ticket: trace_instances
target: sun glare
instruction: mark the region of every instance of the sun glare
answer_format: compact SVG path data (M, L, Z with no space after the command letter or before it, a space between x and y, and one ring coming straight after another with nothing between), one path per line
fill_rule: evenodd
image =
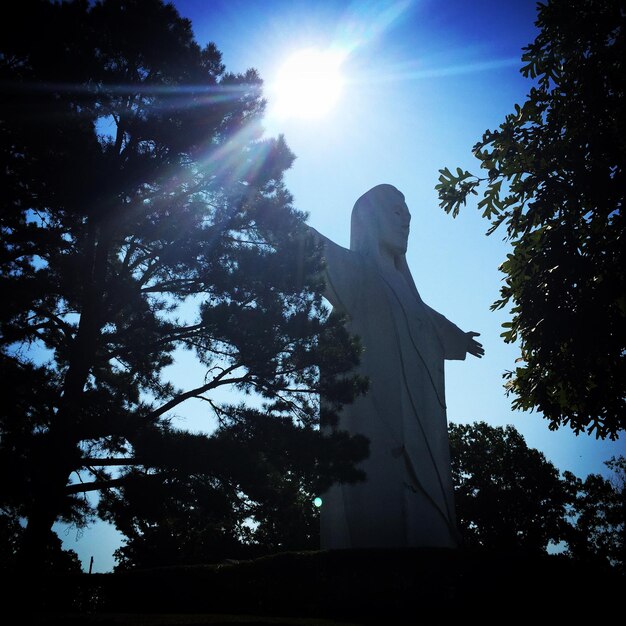
M339 98L343 85L343 81L340 70L343 56L337 52L306 49L295 53L286 60L279 70L276 80L272 87L273 105L278 116L283 117L315 118L323 116L333 108Z

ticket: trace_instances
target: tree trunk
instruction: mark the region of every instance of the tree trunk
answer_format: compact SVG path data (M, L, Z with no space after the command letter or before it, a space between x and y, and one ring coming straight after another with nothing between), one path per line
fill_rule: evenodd
M78 446L68 446L68 442L64 442L64 450L59 446L55 446L51 437L41 455L35 460L39 464L33 469L32 502L28 516L28 521L22 541L19 563L31 572L49 568L49 553L53 537L52 528L63 508L66 484L72 471L70 467L72 458L78 456ZM53 455L57 457L58 461L49 461Z
M111 236L108 228L90 219L87 236L84 272L82 278L83 292L80 321L73 343L57 412L51 416L49 431L42 438L42 444L38 454L33 459L32 503L27 516L28 520L21 548L21 562L29 569L45 569L47 549L51 538L52 526L63 511L67 496L66 487L72 473L82 467L79 445L84 417L83 395L90 371L94 364L102 322L102 309Z

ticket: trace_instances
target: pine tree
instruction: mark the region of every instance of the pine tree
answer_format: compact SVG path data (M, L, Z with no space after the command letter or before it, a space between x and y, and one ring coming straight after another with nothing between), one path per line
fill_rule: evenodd
M12 16L2 22L0 44L2 190L0 262L2 377L9 391L0 411L1 506L6 515L28 519L23 548L25 563L41 562L56 519L82 523L95 513L83 495L88 491L123 494L125 489L153 489L154 485L204 480L229 500L225 509L218 503L213 514L226 526L247 495L238 474L283 467L268 454L263 467L259 442L244 444L231 435L240 424L277 423L284 431L285 455L305 438L310 444L321 481L359 478L351 463L366 454L363 441L323 436L319 430L319 393L328 397L328 419L364 385L358 378L336 376L351 369L358 358L358 347L324 306L319 254L302 234L304 215L296 210L281 178L294 159L282 138L263 139L261 81L253 69L241 74L227 74L214 44L201 48L193 39L191 24L161 0L106 0L95 4L82 1L58 3L30 0L15 4ZM191 398L200 398L219 426L211 437L174 428L170 416ZM170 381L168 369L178 349L190 349L205 373L203 385L180 389ZM238 391L248 403L219 404L212 393L227 386Z

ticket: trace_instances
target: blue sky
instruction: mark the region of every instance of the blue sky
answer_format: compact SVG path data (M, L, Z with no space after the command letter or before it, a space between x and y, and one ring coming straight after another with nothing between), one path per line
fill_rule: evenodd
M519 74L521 49L536 37L534 0L446 0L416 0L343 2L333 1L178 0L174 2L182 16L191 18L198 43L216 42L228 71L241 72L254 66L265 81L271 106L272 84L283 61L302 48L339 49L346 55L342 68L345 84L337 104L324 116L313 120L271 118L265 124L268 135L283 134L297 158L285 179L299 209L309 212L309 224L341 245L348 246L351 209L357 197L378 183L392 183L404 193L413 217L407 259L423 299L463 329L479 331L486 351L484 359L449 362L446 368L448 419L457 422L485 421L493 425L512 424L557 467L584 476L591 472L604 472L603 460L626 452L625 442L600 441L586 435L575 436L569 429L552 432L539 414L513 412L502 385L502 372L512 369L519 350L502 342L500 324L507 319L506 311L492 313L488 307L498 296L502 276L497 269L509 248L500 232L486 238L487 223L470 204L455 221L439 208L435 188L440 167L477 169L470 150L486 129L497 127L517 102L521 103L532 85ZM119 545L119 535L107 524L99 523L81 533L57 527L66 547L76 550L86 566L94 555L94 571L107 571L113 567L112 551ZM197 406L180 410L180 426L206 428ZM181 358L174 376L182 382L203 374Z

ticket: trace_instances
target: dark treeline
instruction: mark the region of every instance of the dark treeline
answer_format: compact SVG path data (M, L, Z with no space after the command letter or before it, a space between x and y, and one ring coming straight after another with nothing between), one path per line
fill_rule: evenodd
M623 456L605 462L612 474L608 479L597 473L587 476L584 480L567 471L561 472L536 449L528 447L522 436L513 426L493 427L483 422L465 425L451 424L449 428L458 523L466 547L510 551L536 552L557 551L576 559L612 564L622 571L626 560L626 460Z

